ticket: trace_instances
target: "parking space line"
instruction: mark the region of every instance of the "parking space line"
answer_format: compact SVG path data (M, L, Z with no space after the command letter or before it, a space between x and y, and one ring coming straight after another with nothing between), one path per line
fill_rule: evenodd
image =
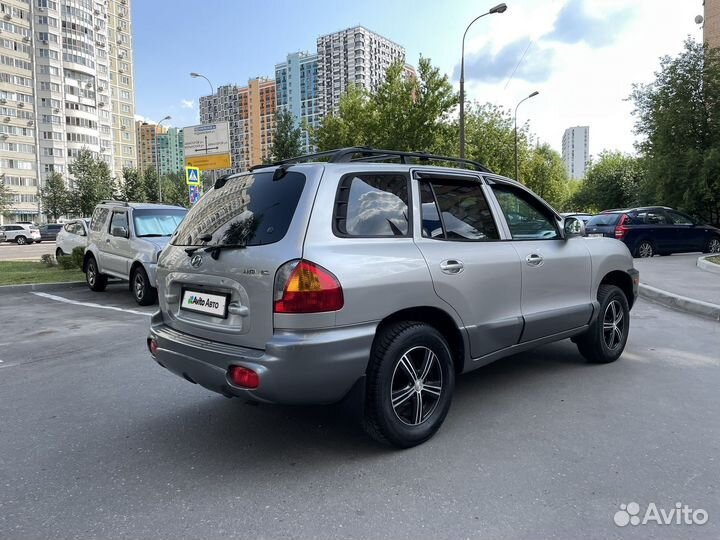
M44 298L75 305L117 311L147 316L151 316L153 314L135 310L111 306L102 305L94 303L78 301L69 299L63 297L42 292L32 292L30 293Z

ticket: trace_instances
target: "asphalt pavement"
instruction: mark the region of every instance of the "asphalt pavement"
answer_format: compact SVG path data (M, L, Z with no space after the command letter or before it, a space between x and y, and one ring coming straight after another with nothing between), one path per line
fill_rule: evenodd
M441 431L425 445L405 451L389 450L370 441L340 407L252 406L211 393L165 371L149 358L144 345L151 308L137 308L123 284L95 294L83 288L37 295L30 292L0 292L0 538L328 538L420 539L425 538L720 538L720 353L720 325L639 300L633 312L631 334L624 357L610 365L587 365L569 340L503 360L460 378L450 413ZM706 525L614 525L613 515L630 502L672 509L677 501L708 512Z
M39 260L43 254L55 254L56 249L56 245L55 241L43 241L40 243L35 243L27 245L18 245L12 242L0 242L0 261L19 260Z

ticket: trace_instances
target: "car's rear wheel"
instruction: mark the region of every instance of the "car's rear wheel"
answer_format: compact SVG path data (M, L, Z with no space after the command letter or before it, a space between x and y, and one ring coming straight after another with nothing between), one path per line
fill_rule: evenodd
M378 441L400 448L408 448L423 443L434 435L442 424L450 407L454 385L455 372L450 351L445 338L434 328L422 322L404 322L391 325L380 331L373 347L367 373L366 392L363 425L368 434Z
M604 284L599 286L598 299L600 306L598 317L585 334L575 338L579 351L589 362L600 363L609 363L618 359L624 351L629 332L629 306L626 296L618 286Z
M90 289L96 292L100 292L104 291L107 285L107 276L100 273L95 258L90 256L86 264L86 281Z
M720 253L720 238L716 237L711 237L708 241L705 246L703 252L706 253Z
M64 253L61 248L58 247L55 252L56 258L58 258L64 256Z
M637 246L634 255L637 258L651 258L655 254L655 250L654 246L652 242L648 240L642 240Z
M24 236L17 236L15 240L18 245L25 245L29 242L27 242L27 238Z
M134 271L131 277L131 285L135 301L140 305L144 306L153 304L157 299L157 289L150 284L149 279L146 272L142 266L138 266Z

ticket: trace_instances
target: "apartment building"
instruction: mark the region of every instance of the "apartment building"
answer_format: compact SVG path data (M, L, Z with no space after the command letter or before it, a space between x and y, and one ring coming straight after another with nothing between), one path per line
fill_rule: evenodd
M123 167L136 167L134 116L134 87L132 63L132 38L130 0L0 0L0 178L15 194L10 219L4 221L41 220L39 192L48 173L58 172L69 178L68 166L85 147L106 161L116 176L120 176Z
M184 143L183 130L173 127L167 129L165 132L157 136L159 167L160 176L172 173L179 172L184 170Z
M575 126L565 130L562 141L562 159L568 175L572 179L580 179L584 178L589 160L589 126Z
M720 0L704 0L704 14L703 37L704 41L708 43L710 47L716 48L720 48Z
M296 52L287 55L286 61L275 65L276 104L278 110L287 110L292 114L301 130L302 136L302 152L306 153L312 150L308 133L304 126L317 127L321 118L317 82L318 55L305 52Z
M229 122L231 159L232 163L231 169L216 172L222 174L245 171L253 165L260 164L270 156L275 125L276 99L276 87L274 79L264 78L249 79L247 87L232 85L220 86L214 95L200 97L200 120L202 124L223 121Z
M148 167L157 168L157 137L167 132L167 128L161 125L154 124L143 121L135 121L136 151L136 161L138 170L145 171Z
M362 26L358 26L319 37L317 43L318 68L317 69L320 115L330 114L337 109L341 97L349 85L354 85L374 91L384 79L386 70L395 62L405 60L405 48Z

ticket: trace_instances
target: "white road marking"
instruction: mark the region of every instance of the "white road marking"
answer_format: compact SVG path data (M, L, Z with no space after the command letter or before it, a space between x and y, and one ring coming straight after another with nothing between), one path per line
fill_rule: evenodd
M152 313L149 313L135 310L103 305L87 302L83 302L69 299L59 296L41 292L32 292L30 293L44 298L75 305L117 311L146 316L152 316Z

